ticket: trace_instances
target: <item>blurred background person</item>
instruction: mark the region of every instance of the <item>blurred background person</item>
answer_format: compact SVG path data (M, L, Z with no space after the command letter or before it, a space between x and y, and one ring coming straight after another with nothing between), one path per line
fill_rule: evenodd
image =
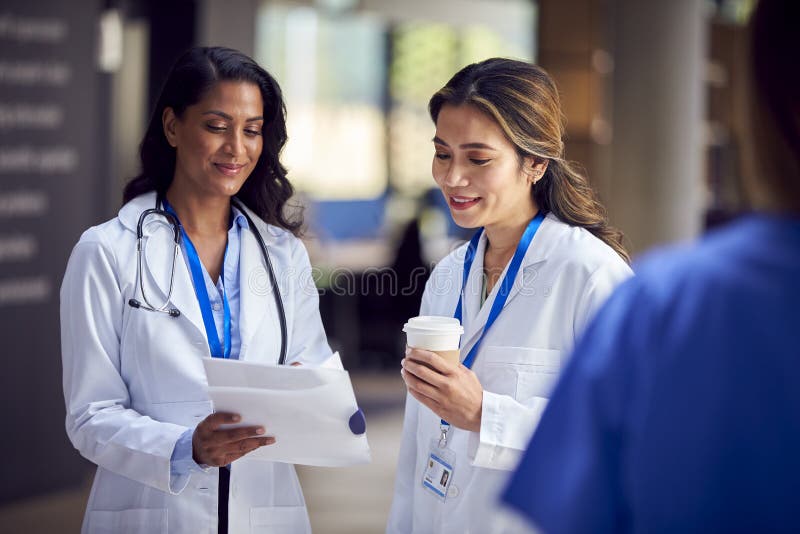
M618 532L797 532L800 528L797 511L800 435L800 333L797 310L800 292L800 72L796 67L800 44L796 28L800 4L790 0L760 0L750 22L750 47L748 52L751 167L746 181L753 213L685 249L653 253L637 269L637 277L620 287L601 310L578 345L504 498L546 533Z
M317 364L332 356L319 315L317 293L305 285L311 268L302 242L294 235L301 222L287 219L283 210L293 191L278 156L286 140L285 110L279 84L252 59L230 48L192 48L178 59L165 84L141 147L142 172L127 184L119 217L85 231L70 257L61 291L61 319L67 432L75 448L97 466L82 532L241 532L278 527L300 533L311 531L301 490L293 465L246 459L247 452L276 443L264 427L225 428L241 419L238 414L213 412L201 358L227 358L274 364Z
M408 391L393 503L387 533L510 532L498 523L493 499L521 454L544 409L552 386L560 371L563 355L613 288L631 275L621 233L608 225L605 212L585 178L563 156L563 118L556 86L542 69L524 62L495 58L466 66L429 100L430 116L436 126L432 174L458 226L478 230L469 242L439 262L423 293L420 316L454 316L462 324L461 365L432 352L414 348L407 350L401 369ZM442 464L444 472L429 479L433 463Z

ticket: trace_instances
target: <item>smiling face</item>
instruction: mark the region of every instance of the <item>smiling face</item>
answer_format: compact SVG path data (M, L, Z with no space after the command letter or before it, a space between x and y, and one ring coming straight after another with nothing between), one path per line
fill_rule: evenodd
M455 223L464 228L517 226L525 223L534 217L537 209L531 194L531 183L539 169L534 163L533 158L524 158L521 164L516 148L508 139L495 121L472 105L445 105L441 109L437 118L434 141L435 151L432 167L433 177L445 196Z
M221 81L214 85L199 102L186 108L181 117L177 117L171 108L166 108L163 115L164 132L169 144L176 149L176 162L172 188L203 196L221 196L230 197L236 194L255 167L262 152L263 102L259 87L253 83L237 81Z

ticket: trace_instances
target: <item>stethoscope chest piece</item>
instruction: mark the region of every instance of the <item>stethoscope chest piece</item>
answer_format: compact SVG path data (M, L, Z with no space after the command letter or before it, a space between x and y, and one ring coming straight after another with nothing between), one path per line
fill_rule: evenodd
M171 317L178 317L181 315L180 311L176 308L168 308L161 310L145 304L134 298L128 300L129 307L130 305L132 308L141 309L145 309L149 311L153 311L167 313Z

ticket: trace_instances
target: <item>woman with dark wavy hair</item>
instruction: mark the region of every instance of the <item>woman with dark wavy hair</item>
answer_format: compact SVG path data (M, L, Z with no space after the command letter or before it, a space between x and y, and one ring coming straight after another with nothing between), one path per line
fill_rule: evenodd
M501 522L495 510L496 496L510 469L514 468L542 414L565 357L593 313L617 284L631 275L621 234L608 225L607 219L586 178L564 159L564 125L556 85L540 67L519 61L495 58L465 67L430 99L429 110L436 127L432 174L449 205L453 219L459 226L478 229L471 241L442 260L431 275L422 299L421 316L454 316L464 326L459 363L415 347L408 350L401 369L408 393L394 499L387 533L516 533L518 527Z
M234 50L216 47L191 49L178 59L164 86L141 146L142 172L125 187L123 207L116 218L86 231L72 252L62 286L61 315L67 432L76 449L98 467L83 526L83 532L250 532L255 530L311 532L303 498L293 465L250 459L246 454L275 442L268 427L229 427L241 419L238 414L212 412L202 358L231 358L263 363L316 364L332 357L318 311L318 300L305 247L295 235L301 223L286 216L286 205L293 191L278 157L286 141L285 109L278 83L250 58Z
M181 117L189 105L196 103L211 86L221 80L245 80L257 86L263 103L263 125L268 127L258 129L263 146L255 166L235 196L267 223L286 229L296 234L302 221L288 219L284 209L294 190L286 177L287 172L278 158L287 140L285 109L280 88L274 78L251 59L234 50L222 48L192 48L176 64L162 90L140 148L142 172L126 185L123 195L123 204L142 194L154 191L161 195L165 194L172 183L176 164L176 150L165 134L163 122L165 110L171 109L174 116Z

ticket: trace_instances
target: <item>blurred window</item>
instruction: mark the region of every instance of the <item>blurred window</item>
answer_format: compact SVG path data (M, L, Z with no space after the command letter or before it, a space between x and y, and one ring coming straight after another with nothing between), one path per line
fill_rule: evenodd
M313 230L325 240L372 239L385 234L386 215L397 213L386 206L393 192L417 200L434 185L430 172L434 128L427 113L427 101L461 66L493 56L534 60L536 4L529 0L467 0L421 1L363 0L359 2L322 0L311 3L264 1L259 10L256 35L256 59L279 80L287 104L289 139L282 158L298 191L310 199ZM388 222L391 227L413 216L413 211ZM363 224L363 214L367 214L371 224Z
M757 0L706 0L711 14L719 20L724 20L731 23L745 24L748 19L751 12L754 8Z
M387 184L385 122L383 104L386 64L385 24L369 14L350 14L339 17L328 16L312 8L268 4L260 11L257 36L257 58L277 79L283 90L288 112L289 141L283 155L284 163L289 167L293 184L300 190L319 200L361 199L375 197L383 193Z

